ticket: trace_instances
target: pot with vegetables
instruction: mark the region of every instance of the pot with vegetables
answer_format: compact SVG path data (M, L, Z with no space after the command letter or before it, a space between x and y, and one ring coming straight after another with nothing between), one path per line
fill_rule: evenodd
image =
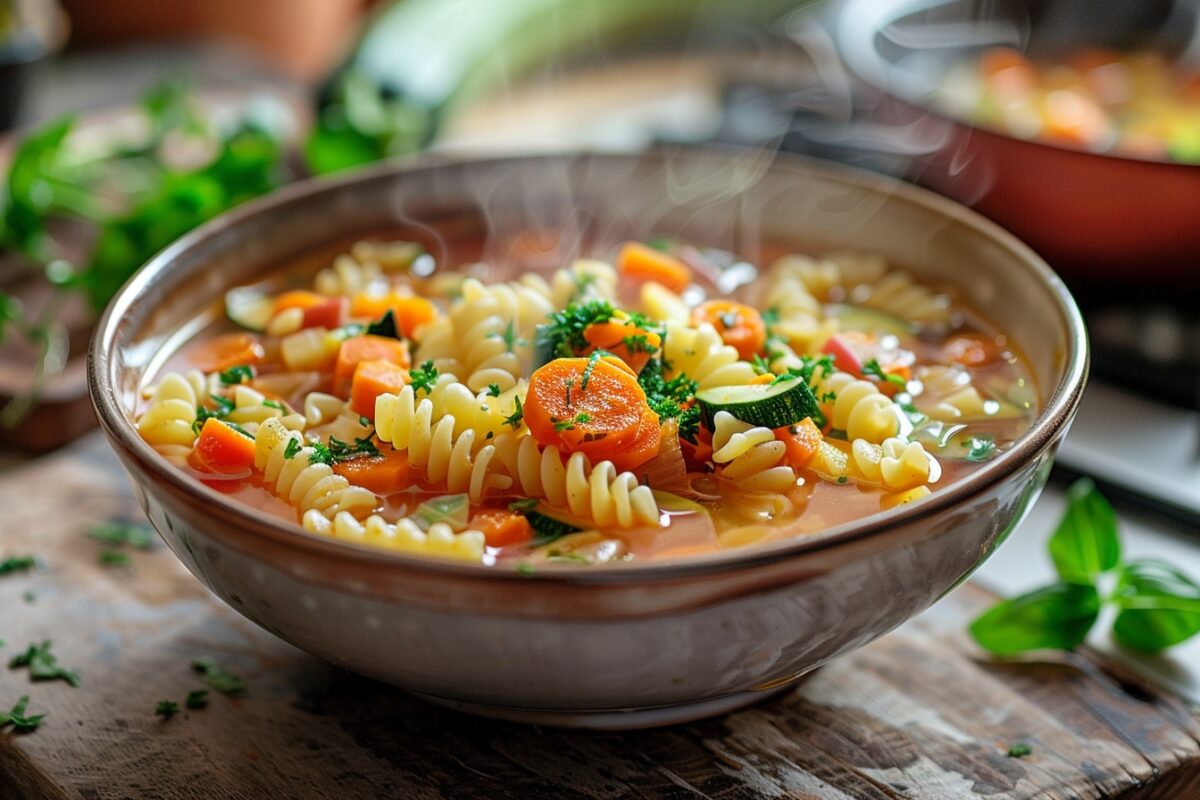
M1003 537L1039 488L1083 382L1083 337L1075 308L1054 276L1021 245L957 206L878 179L799 161L777 164L762 174L739 158L690 151L671 155L559 157L379 169L335 183L301 186L211 226L166 252L121 293L93 347L93 392L104 425L140 486L150 519L193 572L250 618L316 654L452 704L513 718L605 727L666 723L741 705L900 623L966 575ZM955 281L969 260L977 279Z

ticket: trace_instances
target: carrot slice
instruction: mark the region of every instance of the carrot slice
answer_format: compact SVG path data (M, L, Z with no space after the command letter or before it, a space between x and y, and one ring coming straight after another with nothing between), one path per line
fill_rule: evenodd
M692 322L696 325L707 323L711 324L721 336L724 342L737 350L740 358L749 360L764 349L766 338L766 327L761 315L757 310L744 304L728 300L711 300L697 306L692 313Z
M406 368L410 366L408 350L405 343L394 339L368 334L347 339L340 345L334 369L334 392L339 396L346 396L350 391L356 367L361 361L384 360Z
M468 527L480 531L484 534L487 545L494 547L504 547L528 541L533 538L533 529L524 515L504 509L491 509L479 512L471 518Z
M334 472L344 477L352 484L362 487L379 495L389 495L405 490L411 485L411 470L407 452L398 450L386 445L379 445L379 456L366 456L337 462L333 466Z
M619 273L635 281L654 281L663 285L677 293L681 292L689 286L692 280L692 271L685 263L670 255L637 242L627 242L619 252L616 264Z
M776 439L783 442L786 447L786 459L788 464L795 468L803 468L808 464L816 453L823 438L822 432L811 419L805 418L799 423L774 429Z
M374 420L376 398L382 393L398 393L408 382L409 374L406 369L388 360L368 360L359 362L355 368L351 382L350 407L355 413Z
M292 290L281 293L275 300L273 314L292 308L306 309L323 304L331 298L308 290Z
M222 421L210 417L205 421L195 446L195 452L201 463L213 471L225 474L232 474L248 470L253 466L255 458L255 443L253 439L240 433Z
M536 441L569 452L582 452L594 463L612 459L637 439L644 414L648 408L644 392L633 374L603 358L560 358L552 361L535 371L531 377L524 409L524 419Z
M659 454L662 441L661 436L662 427L658 415L652 410L647 407L643 413L637 437L631 445L613 456L610 460L619 471L627 471L634 470L652 460Z
M630 320L620 320L615 319L602 323L594 323L585 328L583 336L592 346L583 355L589 354L597 349L606 350L624 361L635 373L641 370L661 345L661 338L658 334L639 327Z
M206 341L192 356L194 366L204 372L224 371L239 365L253 365L261 362L265 357L265 351L257 337L249 333L240 332L219 335Z
M358 294L353 299L350 310L352 316L362 318L378 319L390 310L394 314L398 328L406 337L412 337L418 328L435 319L438 314L437 306L426 298L404 295L393 292L387 295L377 296Z

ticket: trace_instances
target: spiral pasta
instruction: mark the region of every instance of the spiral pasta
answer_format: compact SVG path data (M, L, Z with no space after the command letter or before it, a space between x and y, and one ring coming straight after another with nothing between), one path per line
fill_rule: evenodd
M198 435L192 428L197 416L197 408L207 386L205 376L196 369L184 374L173 372L164 375L153 390L146 409L137 422L137 429L144 440L153 446L173 446L190 447Z
M740 360L736 349L723 343L722 338L711 325L705 323L697 327L669 322L665 325L666 333L662 346L664 356L674 376L683 373L696 382L699 389L746 384L755 378L755 372L750 363Z
M950 302L948 296L933 291L928 287L918 282L907 272L900 270L892 270L873 282L857 287L850 297L856 301L868 307L891 314L899 318L926 324L946 324L950 318Z
M278 419L268 418L260 425L255 438L255 468L262 473L265 485L278 496L302 512L314 510L329 518L333 518L340 512L346 512L355 517L365 516L378 505L378 500L373 493L363 488L351 485L347 479L334 473L330 465L313 461L314 449L306 445L300 433L287 430Z
M568 508L572 514L592 521L599 526L633 527L638 524L658 525L660 513L650 487L639 485L632 472L618 472L611 462L603 461L593 467L582 453L573 453L564 461L561 452L553 446L541 446L532 437L505 434L497 439L495 446L499 460L513 480L513 488L527 497L545 499L553 506Z
M578 304L593 300L614 300L616 296L617 275L612 266L605 262L591 259L579 259L566 268L555 270L549 282L535 273L528 273L521 278L519 283L536 291L550 301L555 310L560 310L573 303Z
M234 408L227 417L229 421L240 425L252 435L261 423L268 419L283 418L285 414L282 404L270 401L261 393L245 385L237 385L232 389ZM290 429L295 429L296 420L293 416L284 426ZM304 429L304 419L300 416L299 429Z
M310 532L395 551L478 563L482 561L485 548L485 535L478 530L467 530L456 534L446 523L434 523L427 531L423 530L410 518L402 518L395 523L389 523L377 514L360 521L347 511L340 512L330 519L315 510L310 510L302 516L303 527Z
M920 405L922 411L938 421L952 422L978 421L994 415L995 409L989 413L988 403L971 381L968 373L960 368L937 365L918 369L917 377L924 386L925 392Z
M855 468L855 475L868 482L877 484L890 491L900 491L910 489L927 483L931 476L931 457L919 442L907 442L898 438L888 438L881 444L873 444L863 440L855 440L851 446L851 459Z
M727 479L732 480L741 490L779 492L785 491L794 485L796 477L791 467L782 463L786 455L786 445L778 440L770 429L763 427L755 427L736 419L729 413L722 411L715 414L712 446L714 450L712 461L721 466L720 474Z
M773 310L777 318L774 328L775 334L788 346L804 352L816 352L838 328L837 319L826 319L823 304L810 290L809 285L819 273L814 269L812 260L802 256L789 256L776 261L767 272L759 299L760 308Z
M688 324L690 317L689 308L680 295L659 283L653 281L649 281L642 284L640 291L640 306L642 311L649 319L659 322L673 322L681 324Z
M319 271L314 280L314 289L319 293L329 296L349 296L360 293L378 295L386 293L389 287L387 274L407 270L422 251L420 245L410 242L387 242L359 241L352 246L350 252L338 255L330 266Z
M877 444L898 434L900 430L900 418L893 402L879 391L874 383L858 379L846 372L834 372L828 375L821 374L814 374L814 388L819 398L832 395L831 399L824 401L824 409L833 428L844 431L850 440L861 439Z

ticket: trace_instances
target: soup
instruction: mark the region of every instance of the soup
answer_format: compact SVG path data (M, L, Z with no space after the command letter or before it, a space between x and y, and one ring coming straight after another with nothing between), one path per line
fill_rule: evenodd
M519 278L498 283L465 252L437 262L415 241L359 242L307 280L300 266L291 272L300 287L276 292L259 285L234 289L225 298L227 321L183 346L147 391L136 424L145 441L200 482L322 536L408 553L487 564L584 565L697 556L806 534L925 498L1007 449L1037 414L1038 397L1026 366L1002 333L944 292L868 253L838 252L815 257L779 252L763 270L732 255L673 241L633 242L555 270L545 265L532 233L508 247Z
M1010 48L991 48L975 59L954 65L935 98L939 106L954 115L1023 139L1036 139L1098 152L1111 152L1132 157L1200 164L1200 70L1171 62L1154 52L1122 53L1089 49L1054 61L1031 60Z

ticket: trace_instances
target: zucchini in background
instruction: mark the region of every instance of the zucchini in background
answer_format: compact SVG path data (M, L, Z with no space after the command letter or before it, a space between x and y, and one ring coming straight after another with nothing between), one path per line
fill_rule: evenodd
M329 80L322 93L317 126L305 149L310 170L323 173L417 151L433 139L454 107L482 93L500 87L539 66L603 56L638 40L690 40L714 32L743 38L747 29L763 28L786 11L806 3L799 0L501 0L399 0L375 15L344 65Z

